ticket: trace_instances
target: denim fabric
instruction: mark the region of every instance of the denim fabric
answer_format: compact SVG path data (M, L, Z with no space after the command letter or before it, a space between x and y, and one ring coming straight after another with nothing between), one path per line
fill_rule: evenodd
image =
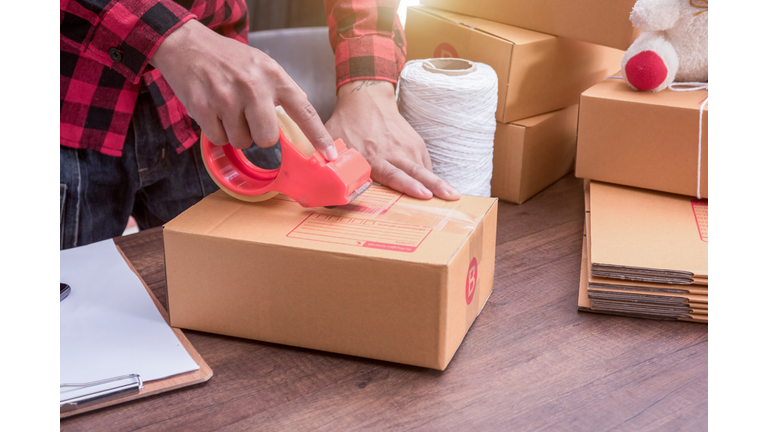
M60 248L64 249L83 245L121 235L131 214L135 217L140 230L163 225L218 188L205 169L198 144L178 155L167 140L149 93L141 93L138 99L121 157L108 156L95 151L60 146ZM266 168L279 168L280 154L279 145L260 150L256 145L249 149L247 157L257 165Z

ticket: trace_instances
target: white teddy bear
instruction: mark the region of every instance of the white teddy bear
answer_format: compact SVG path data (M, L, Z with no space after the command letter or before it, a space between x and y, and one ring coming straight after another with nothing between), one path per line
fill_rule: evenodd
M708 7L707 0L637 0L630 15L633 26L642 30L641 34L627 50L622 61L622 74L625 80L633 89L641 91L661 91L672 82L708 82Z

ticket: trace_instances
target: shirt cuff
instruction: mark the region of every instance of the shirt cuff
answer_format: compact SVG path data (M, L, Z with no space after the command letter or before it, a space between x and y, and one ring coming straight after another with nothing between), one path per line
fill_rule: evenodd
M103 10L98 24L94 27L91 38L86 47L86 51L90 56L125 76L129 81L138 84L142 74L153 67L147 63L164 39L185 22L196 17L186 9L170 0L159 0L154 2L138 1L113 1Z
M357 80L384 80L396 84L400 72L404 64L405 56L403 49L390 37L374 34L349 38L341 37L335 51L336 83L336 91L341 86L349 82Z

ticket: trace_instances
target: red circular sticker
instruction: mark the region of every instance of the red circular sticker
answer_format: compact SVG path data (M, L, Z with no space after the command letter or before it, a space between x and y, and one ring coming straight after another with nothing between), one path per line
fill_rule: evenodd
M472 301L474 296L477 280L478 273L477 262L476 258L473 258L469 266L467 275L465 293L466 303L469 305Z
M451 45L447 43L440 43L435 49L433 56L435 58L459 58L458 54L455 48Z

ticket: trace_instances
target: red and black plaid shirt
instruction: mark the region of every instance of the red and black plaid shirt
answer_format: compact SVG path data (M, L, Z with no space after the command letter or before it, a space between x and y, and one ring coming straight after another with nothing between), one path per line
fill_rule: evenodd
M179 153L198 141L198 129L159 71L147 63L164 38L189 19L195 19L222 35L247 43L248 25L247 7L243 0L60 0L60 143L65 146L95 150L108 155L120 156L139 91L148 91L157 108L159 117L168 139ZM399 0L326 0L330 40L336 56L337 87L356 79L380 79L395 83L404 63L406 47L402 28L396 13Z

